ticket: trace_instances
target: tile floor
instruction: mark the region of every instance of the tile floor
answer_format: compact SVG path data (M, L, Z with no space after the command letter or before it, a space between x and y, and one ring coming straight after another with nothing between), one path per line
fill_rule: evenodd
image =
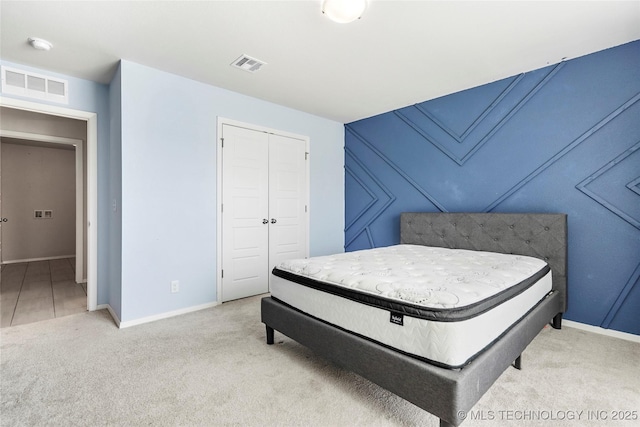
M85 284L76 284L74 268L75 258L67 258L54 260L2 265L0 291L0 328L46 320L86 311L87 299Z

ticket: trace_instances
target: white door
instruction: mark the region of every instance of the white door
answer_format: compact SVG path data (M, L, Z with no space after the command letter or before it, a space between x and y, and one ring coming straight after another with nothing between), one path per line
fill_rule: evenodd
M223 146L222 155L222 302L268 292L272 268L282 260L306 257L308 249L307 238L308 223L307 202L307 175L306 144L304 140L223 124L222 129Z
M270 135L269 148L269 217L270 221L269 240L269 274L275 266L288 259L303 258L307 256L306 190L307 186L306 175L306 161L305 157L306 149L304 142L297 139L276 135Z
M231 126L223 126L223 135L224 145L223 150L222 193L222 279L223 301L225 301L268 292L268 242L268 214L268 161L269 153L268 134Z

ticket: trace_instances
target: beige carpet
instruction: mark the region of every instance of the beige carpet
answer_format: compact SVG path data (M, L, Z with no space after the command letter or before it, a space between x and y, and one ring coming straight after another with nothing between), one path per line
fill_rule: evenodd
M1 393L0 422L2 426L94 426L176 425L185 426L380 426L403 425L438 426L438 420L433 416L357 376L334 367L291 340L276 332L276 345L266 346L259 311L259 296L194 313L121 330L117 329L106 311L80 314L1 330ZM597 335L566 327L560 331L546 328L524 352L522 372L509 368L474 408L462 426L640 426L640 344ZM635 411L636 420L614 421L613 417L626 414L613 411Z

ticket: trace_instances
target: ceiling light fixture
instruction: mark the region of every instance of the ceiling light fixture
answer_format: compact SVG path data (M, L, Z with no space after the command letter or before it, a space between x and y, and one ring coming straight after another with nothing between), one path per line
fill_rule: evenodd
M52 44L46 40L43 39L30 37L29 39L28 37L28 43L34 48L38 50L48 51L52 48Z
M367 6L367 0L323 0L322 7L322 11L327 17L336 22L341 23L348 23L360 18Z

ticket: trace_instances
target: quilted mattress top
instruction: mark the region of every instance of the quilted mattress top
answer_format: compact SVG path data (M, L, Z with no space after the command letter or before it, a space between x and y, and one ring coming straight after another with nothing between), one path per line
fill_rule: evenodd
M457 309L478 305L508 291L512 287L534 280L550 270L543 260L527 256L413 245L396 245L333 255L285 261L274 269L274 274L279 275L277 270L291 274L344 289L420 308L431 309Z

